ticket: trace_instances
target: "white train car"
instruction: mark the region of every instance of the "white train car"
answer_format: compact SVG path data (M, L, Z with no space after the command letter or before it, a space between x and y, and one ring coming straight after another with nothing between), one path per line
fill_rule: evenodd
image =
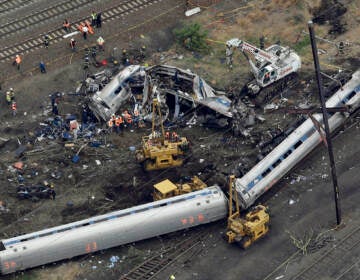
M153 237L225 218L227 214L227 200L224 194L217 185L203 190L126 209L117 211L83 220L0 241L0 274L6 274L69 258Z
M236 179L234 184L237 191L242 209L246 209L252 205L258 198L276 183L298 163L314 149L322 140L311 119L309 118L303 123L281 143L262 160L257 164L246 174L241 178ZM353 77L326 102L326 107L338 107L346 105L350 107L350 112L359 108L360 104L360 70L358 70L351 76ZM349 116L349 113L329 113L329 126L331 132L335 131L338 127L342 125ZM323 119L322 114L313 114L313 116L319 123L323 124Z
M89 106L98 119L102 119L107 122L111 117L114 114L119 110L120 106L126 102L130 98L130 93L128 85L128 82L136 76L139 75L145 75L142 67L138 65L130 65L118 73L102 90L97 92L91 97L90 101Z

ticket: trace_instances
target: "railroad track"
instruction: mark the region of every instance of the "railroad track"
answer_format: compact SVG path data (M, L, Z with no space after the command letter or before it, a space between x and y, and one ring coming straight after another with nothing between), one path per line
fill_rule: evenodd
M28 15L2 25L0 31L0 39L6 38L19 31L23 31L30 28L33 28L34 25L38 23L43 23L55 17L61 16L61 19L66 18L66 15L73 10L83 8L91 5L95 2L101 2L98 0L76 0L70 1L66 0L39 11L37 11Z
M327 252L308 267L303 270L294 277L293 280L302 280L321 279L326 276L330 277L334 274L338 272L336 264L340 261L346 259L351 260L351 256L357 251L359 254L360 236L360 227L358 227L342 239L340 243L339 243ZM360 278L360 273L359 260L351 263L350 261L346 262L346 267L343 267L344 271L337 275L337 280L352 280Z
M6 13L25 6L30 4L35 1L33 0L2 0L4 1L0 1L0 12L3 16Z
M128 0L117 4L103 11L102 12L102 22L105 23L137 11L150 5L163 1L161 0ZM40 48L43 47L43 39L38 35L13 45L0 49L0 62L4 62L14 58L16 54L25 54ZM101 0L74 0L69 2L65 1L60 4L55 5L48 9L44 17L48 18L51 13L54 17L54 14L58 15L57 9L64 9L61 11L67 11L70 9L74 9L80 5L79 3L97 2ZM50 43L56 43L65 39L62 37L67 34L65 32L61 27L56 29L50 30L46 33L51 37ZM34 19L36 18L30 16L21 21L17 23L18 28L12 27L13 28L11 32L15 32L23 28L23 24L30 22L30 18ZM82 18L72 23L71 32L77 31L75 25L89 18L87 16L86 18ZM0 34L6 31L0 29ZM15 26L15 24L11 24L10 26Z
M192 250L200 245L204 237L200 232L196 236L191 236L179 243L172 247L168 248L161 252L153 256L137 266L127 273L120 278L120 280L145 280L154 279L155 276L169 265L185 254Z

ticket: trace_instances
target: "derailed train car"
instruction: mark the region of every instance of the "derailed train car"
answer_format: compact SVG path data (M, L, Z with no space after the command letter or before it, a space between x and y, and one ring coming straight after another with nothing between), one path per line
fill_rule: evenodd
M311 119L309 118L303 123L263 159L241 178L236 179L234 184L239 197L240 204L242 209L246 209L252 205L259 197L269 189L315 148L322 140L320 135ZM339 112L333 113L329 113L329 123L330 131L333 132L343 124L353 111L358 109L360 105L360 69L353 74L351 79L340 89L328 99L325 106L329 108L333 107L348 106L350 112L343 113ZM319 123L323 124L323 119L322 114L314 114L313 116Z
M141 240L210 222L225 218L227 211L227 199L219 187L214 186L203 190L130 208L51 228L0 241L0 273L5 274L81 255Z

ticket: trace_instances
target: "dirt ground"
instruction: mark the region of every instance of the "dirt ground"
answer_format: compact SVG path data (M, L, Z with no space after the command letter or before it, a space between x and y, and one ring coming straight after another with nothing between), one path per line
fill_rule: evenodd
M0 102L0 137L10 140L0 144L0 198L6 208L0 211L0 236L5 238L74 221L95 215L151 201L152 185L166 178L177 181L182 177L197 174L209 185L218 184L225 189L228 175L236 171L239 162L246 162L251 167L256 161L258 151L249 139L234 138L229 131L194 125L178 129L179 134L188 137L192 144L192 155L183 167L146 174L137 163L130 147L139 147L141 136L148 134L152 127L127 129L121 135L111 134L97 135L92 139L102 143L101 147L87 147L81 151L78 164L71 161L83 143L81 139L75 142L75 146L67 148L61 139L43 139L34 141L36 132L47 119L52 117L49 94L58 91L66 93L59 105L60 116L75 115L80 121L82 97L71 95L83 77L81 50L73 56L61 45L51 46L46 54L41 50L35 52L20 73L8 65L0 65L3 74L2 93L9 87L15 88L18 112L14 118L2 98ZM302 57L303 67L300 73L301 82L296 88L285 93L288 102L317 102L310 45L302 31L307 29L307 20L319 1L278 1L192 1L193 6L200 5L203 12L191 18L184 18L182 1L164 1L121 21L125 31L114 37L114 25L104 27L101 34L108 37L105 53L98 58L107 58L116 49L134 48L147 43L147 63L163 63L193 70L216 88L235 91L241 87L249 77L249 67L245 59L237 53L233 70L229 71L224 63L224 41L234 37L243 38L257 45L260 35L266 35L266 46L278 40L296 49ZM271 233L245 252L221 239L227 224L223 220L201 228L208 235L199 254L188 259L180 259L156 278L167 279L170 274L175 274L177 279L281 279L290 279L302 267L308 265L321 250L315 250L308 255L298 257L282 270L266 277L297 250L291 240L291 236L302 237L307 234L325 232L334 227L335 221L332 186L326 149L320 147L260 200L271 208ZM155 252L193 233L186 231L128 245L14 274L3 279L115 279ZM344 228L328 234L338 238L342 233L358 223L360 215L358 186L360 166L358 162L360 150L357 144L360 140L359 119L354 118L334 139L334 148L341 194ZM360 1L346 1L347 12L342 18L347 24L347 31L342 34L328 35L330 24L315 26L317 34L335 42L348 41L345 55L337 55L337 47L320 41L318 47L324 51L320 57L324 72L333 73L339 69L354 70L359 68L358 16L360 12ZM181 25L181 20L199 22L208 30L212 52L208 55L189 52L175 45L172 30ZM15 191L19 180L18 173L10 167L20 159L25 165L22 176L27 184L36 184L46 180L55 183L56 200L43 199L37 202L17 199ZM297 117L284 114L266 114L259 110L266 120L264 124L257 124L256 132L284 125ZM48 72L41 75L36 67L39 56L48 61ZM26 146L29 153L19 159L14 155L19 143ZM140 24L143 13L154 19L152 23L131 29L131 27ZM121 260L111 267L110 256L119 256ZM157 18L161 12L168 10L177 5L181 7ZM100 69L90 68L94 73ZM96 124L100 129L104 124ZM37 152L30 152L42 148Z

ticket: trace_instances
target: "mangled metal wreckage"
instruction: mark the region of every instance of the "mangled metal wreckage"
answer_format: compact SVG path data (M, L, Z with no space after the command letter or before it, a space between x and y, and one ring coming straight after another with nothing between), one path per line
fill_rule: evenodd
M152 101L155 97L160 101L163 115L163 120L175 121L180 120L186 120L188 123L195 122L212 124L216 126L224 127L229 125L229 120L233 115L240 116L242 120L247 119L253 115L252 109L243 104L239 104L239 99L236 103L236 109L234 109L234 102L227 97L224 92L216 90L207 84L202 78L188 70L166 65L158 65L150 67L144 67L137 65L131 65L126 67L113 77L111 81L100 90L96 91L90 98L89 106L97 118L105 121L109 120L112 114L115 114L123 107L131 105L132 111L135 107L139 111L144 120L151 119L151 107Z

